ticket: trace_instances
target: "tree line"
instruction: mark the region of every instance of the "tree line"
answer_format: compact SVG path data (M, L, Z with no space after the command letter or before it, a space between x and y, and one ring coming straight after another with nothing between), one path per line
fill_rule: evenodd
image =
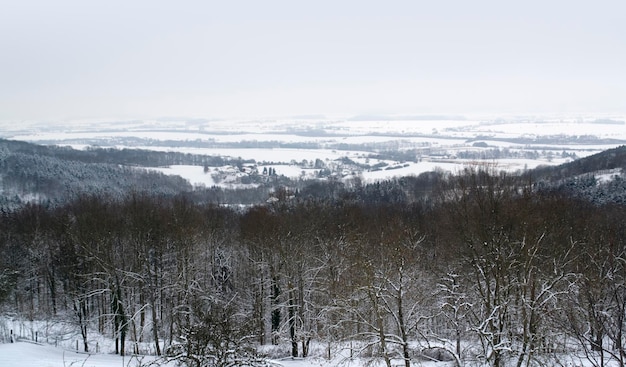
M115 338L117 354L137 353L148 342L154 352L190 365L215 365L238 358L258 358L258 345L288 346L286 355L308 357L313 345L324 346L323 355L330 357L349 348L349 355L380 359L388 367L398 359L407 367L418 358L440 354L457 361L458 365L478 360L492 366L550 364L566 355L580 355L600 367L612 362L625 366L626 290L626 211L623 205L594 203L554 191L539 191L527 177L470 168L457 175L443 176L421 200L358 200L358 194L324 198L298 197L241 209L196 202L187 196L169 196L138 193L122 199L105 195L81 195L64 205L54 207L33 203L11 211L3 211L0 226L0 301L3 307L31 320L58 317L71 319L81 332L84 351L94 349L90 333L97 332Z

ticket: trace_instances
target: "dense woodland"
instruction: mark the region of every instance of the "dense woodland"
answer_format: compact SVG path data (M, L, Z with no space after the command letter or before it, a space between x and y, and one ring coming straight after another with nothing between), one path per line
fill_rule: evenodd
M72 321L81 332L84 351L95 348L90 336L94 331L115 339L118 354L138 353L148 343L151 351L193 366L226 366L234 360L249 364L261 357L262 346L275 346L276 353L307 358L315 345L318 354L331 356L348 347L352 356L381 360L389 367L399 358L406 367L419 358L451 358L461 365L480 363L496 366L554 365L566 354L584 355L593 365L626 364L626 206L618 200L597 200L575 187L590 187L591 176L574 177L551 184L539 180L543 172L515 174L471 168L457 174L434 173L370 185L317 182L295 193L280 187L273 202L243 207L224 206L188 191L168 195L146 191L129 191L122 195L107 193L77 193L63 203L35 202L3 208L0 223L0 306L3 312L33 320L61 318Z

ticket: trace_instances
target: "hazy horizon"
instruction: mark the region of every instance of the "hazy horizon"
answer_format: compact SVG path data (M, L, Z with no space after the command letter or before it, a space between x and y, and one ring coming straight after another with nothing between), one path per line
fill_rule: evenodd
M626 4L622 1L528 1L513 4L495 1L397 1L382 3L370 1L345 1L341 2L239 1L234 2L192 1L181 3L145 0L94 2L64 0L11 2L4 4L0 13L0 121L85 119L92 118L148 119L166 116L210 118L311 115L414 115L626 113L626 43Z

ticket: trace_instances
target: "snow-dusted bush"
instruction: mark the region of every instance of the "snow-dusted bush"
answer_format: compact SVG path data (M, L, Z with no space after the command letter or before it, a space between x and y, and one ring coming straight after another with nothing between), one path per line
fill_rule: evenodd
M250 324L249 320L241 315L232 304L217 300L199 299L192 306L192 324L184 332L181 342L170 347L166 352L167 356L182 366L199 367L265 366L265 362L257 353L252 342Z

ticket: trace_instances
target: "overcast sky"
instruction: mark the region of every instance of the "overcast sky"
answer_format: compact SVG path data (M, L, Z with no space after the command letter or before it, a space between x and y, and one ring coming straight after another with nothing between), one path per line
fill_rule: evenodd
M557 0L491 1L476 0L338 1L271 1L184 1L126 0L122 1L0 0L0 121L94 118L150 118L162 116L215 117L242 116L282 116L312 114L405 114L544 113L626 113L626 0L602 1Z

